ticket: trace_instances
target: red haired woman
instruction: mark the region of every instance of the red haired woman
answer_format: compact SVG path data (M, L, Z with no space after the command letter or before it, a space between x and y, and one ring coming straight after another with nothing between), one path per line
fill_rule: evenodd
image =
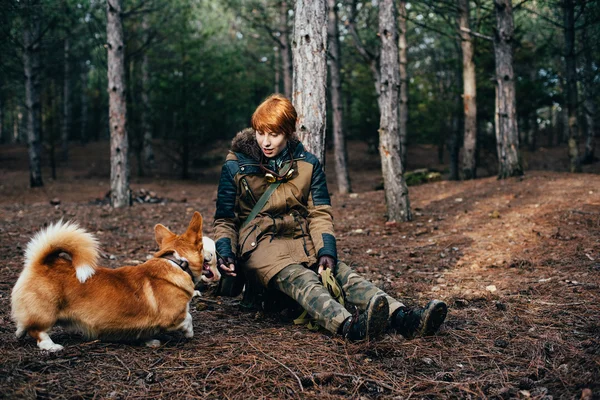
M233 140L231 148L221 172L214 226L216 246L221 270L227 275L235 276L240 268L247 277L268 289L283 292L300 304L317 323L333 333L341 334L351 340L358 340L380 336L388 327L408 338L435 333L446 318L447 306L439 300L432 300L425 308L407 309L402 303L388 295L338 260L330 199L324 172L317 158L305 150L295 133L297 114L291 102L283 96L276 94L267 98L254 112L251 122L252 127L239 132ZM357 318L333 298L318 277L322 269L331 269L336 280L343 289L346 301L358 307L362 312Z

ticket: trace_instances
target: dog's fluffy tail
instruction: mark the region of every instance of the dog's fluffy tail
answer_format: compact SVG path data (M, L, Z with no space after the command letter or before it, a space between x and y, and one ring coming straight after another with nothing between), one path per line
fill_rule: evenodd
M81 228L75 222L64 222L61 220L51 225L37 233L28 244L25 254L25 270L33 268L37 265L46 265L51 266L52 260L58 257L68 260L75 269L78 280L83 283L94 274L97 264L99 252L98 247L98 243L94 236Z

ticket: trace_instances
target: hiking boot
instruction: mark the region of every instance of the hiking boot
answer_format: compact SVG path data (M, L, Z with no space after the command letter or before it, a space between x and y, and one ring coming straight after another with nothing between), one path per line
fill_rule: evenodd
M387 299L381 295L379 296L374 296L369 302L365 311L356 317L350 317L346 319L340 328L340 333L350 340L355 341L375 338L383 334L387 326L389 315L389 305Z
M392 328L407 339L411 339L418 336L424 336L431 335L438 331L445 319L447 314L447 305L443 302L439 300L432 300L423 308L409 309L405 307L401 307L392 315L390 323Z

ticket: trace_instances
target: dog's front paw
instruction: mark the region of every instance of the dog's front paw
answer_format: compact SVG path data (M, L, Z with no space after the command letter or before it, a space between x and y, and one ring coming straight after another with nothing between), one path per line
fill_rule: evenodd
M192 298L195 297L201 297L202 295L200 291L199 290L195 290L193 294Z
M55 352L63 350L64 348L63 346L52 342L50 343L42 341L38 345L38 346L41 350L45 350L51 352Z
M145 344L147 347L154 348L158 348L162 345L161 344L160 340L156 339L152 339L145 342Z

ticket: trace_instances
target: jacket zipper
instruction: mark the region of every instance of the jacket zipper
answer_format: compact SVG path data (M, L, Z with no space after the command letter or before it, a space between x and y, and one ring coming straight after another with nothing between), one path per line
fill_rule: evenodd
M245 177L241 179L242 184L246 192L246 195L248 201L248 198L255 204L257 202L249 186Z

